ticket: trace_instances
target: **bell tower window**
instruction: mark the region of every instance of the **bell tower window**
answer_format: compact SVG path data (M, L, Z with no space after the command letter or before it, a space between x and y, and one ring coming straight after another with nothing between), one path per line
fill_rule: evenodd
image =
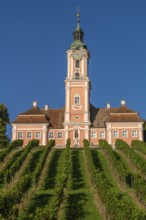
M74 101L75 103L75 105L79 105L80 103L80 96L79 95L75 95Z
M80 77L78 72L76 72L75 75L75 79L79 79Z
M80 67L80 61L78 60L76 60L75 67L78 68Z

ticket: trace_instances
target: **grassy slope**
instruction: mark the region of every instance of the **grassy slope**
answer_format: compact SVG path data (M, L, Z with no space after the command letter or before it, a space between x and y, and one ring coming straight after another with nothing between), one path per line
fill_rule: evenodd
M53 194L59 174L61 171L62 164L64 163L64 150L54 150L52 153L50 160L47 165L48 167L47 171L44 175L44 181L41 181L41 185L37 187L36 191L32 194L28 200L26 205L23 211L18 219L21 220L31 219L28 217L35 211L37 207L43 207L53 195Z
M71 160L72 162L71 167L72 165L69 181L69 187L67 195L64 204L64 208L62 212L62 216L61 219L68 220L84 219L89 220L98 220L102 219L97 208L95 204L93 195L89 185L84 164L84 151L78 150L72 150L71 153Z
M84 155L84 150L71 150L71 171L68 183L69 187L66 191L66 196L59 216L59 220L74 220L78 219L93 220L99 220L103 218L100 215L96 205L94 196L89 181L89 176L87 172ZM46 172L43 177L43 181L41 180L41 184L37 186L32 195L26 199L26 205L21 215L18 219L23 220L29 219L29 215L34 212L37 207L44 206L53 195L57 181L59 181L59 177L61 173L64 162L64 150L60 150L56 149L51 153L52 155L49 160L47 164L48 168L47 167ZM97 151L99 159L102 164L104 171L116 192L117 191L121 190L117 184L117 181L111 171L105 157L101 152L97 150L92 151ZM122 154L119 150L118 153L122 158L127 168L132 174L135 170L129 163L126 156ZM126 187L125 192L129 193L133 190ZM39 152L33 152L33 154L39 154ZM97 165L97 161L95 157L95 162ZM131 198L134 202L135 198ZM142 156L140 152L139 155ZM21 172L20 176L23 174Z

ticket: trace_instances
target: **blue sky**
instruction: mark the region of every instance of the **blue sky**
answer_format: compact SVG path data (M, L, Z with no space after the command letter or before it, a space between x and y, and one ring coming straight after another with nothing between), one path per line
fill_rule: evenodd
M73 40L72 34L76 26L76 9L79 5L81 16L81 26L85 34L84 41L87 45L91 53L91 57L89 67L89 75L92 84L91 97L91 103L98 107L105 107L108 101L112 107L120 106L120 100L125 99L128 107L139 112L142 118L146 118L146 97L145 93L146 87L146 0L70 0L12 0L1 0L0 3L0 103L4 103L8 109L11 121L15 119L17 114L31 108L33 100L37 100L41 109L46 104L53 108L59 108L64 106L65 98L64 80L67 72L67 66L66 51Z

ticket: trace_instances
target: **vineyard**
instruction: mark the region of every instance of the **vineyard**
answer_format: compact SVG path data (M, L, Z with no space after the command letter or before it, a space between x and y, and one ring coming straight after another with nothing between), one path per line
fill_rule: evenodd
M7 148L0 151L0 220L53 220L57 219L62 220L74 220L78 219L93 220L146 220L146 143L139 141L133 141L130 147L126 142L119 140L115 141L116 149L113 150L111 146L105 141L101 140L98 148L90 148L88 141L84 139L84 149L74 149L70 148L70 141L68 140L65 149L58 149L54 148L54 140L49 141L48 146L39 146L38 140L32 140L25 148L21 148L22 142L18 140L11 143Z

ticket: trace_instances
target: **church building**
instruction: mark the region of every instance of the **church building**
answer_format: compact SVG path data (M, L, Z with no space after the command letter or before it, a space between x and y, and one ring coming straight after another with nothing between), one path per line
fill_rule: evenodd
M65 89L66 93L65 100L65 107L58 109L54 109L45 105L44 109L39 108L37 101L33 102L32 108L18 115L15 121L12 122L12 140L23 139L24 143L24 147L31 139L39 139L41 145L46 145L50 139L54 139L56 147L64 147L68 138L71 140L71 147L83 147L83 140L88 139L91 145L98 145L100 139L105 139L110 144L114 145L116 139L122 139L130 144L132 140L143 140L143 126L144 122L136 111L129 109L126 105L125 99L121 101L120 107L112 108L108 103L106 108L94 107L90 102L90 98L91 82L88 73L88 66L90 58L90 52L83 40L84 36L84 33L80 26L80 14L77 12L77 25L73 35L74 40L67 52L67 75L65 81Z

